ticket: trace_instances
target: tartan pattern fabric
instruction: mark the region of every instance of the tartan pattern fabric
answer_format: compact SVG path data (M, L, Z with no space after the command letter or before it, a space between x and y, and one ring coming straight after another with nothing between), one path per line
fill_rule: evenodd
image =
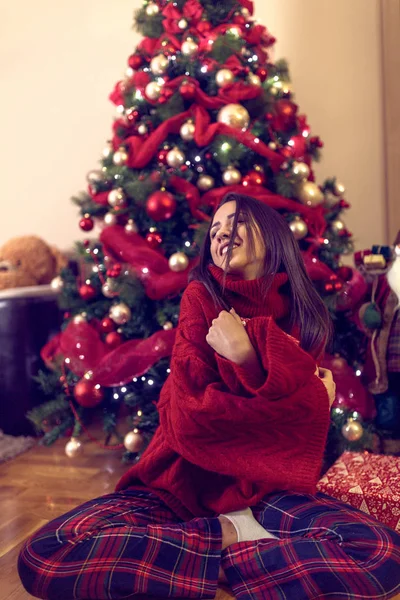
M400 309L397 309L393 319L390 334L387 351L387 372L400 372Z
M237 600L300 600L327 598L332 600L369 599L387 600L400 591L400 536L364 513L320 493L316 496L285 493L270 495L253 509L254 515L265 528L280 538L238 543L221 552L221 529L218 519L195 519L185 524L155 495L148 491L127 490L93 500L56 519L39 530L25 544L19 557L19 574L28 592L40 598L52 600L93 600L133 598L214 598L217 587L218 571L221 564Z

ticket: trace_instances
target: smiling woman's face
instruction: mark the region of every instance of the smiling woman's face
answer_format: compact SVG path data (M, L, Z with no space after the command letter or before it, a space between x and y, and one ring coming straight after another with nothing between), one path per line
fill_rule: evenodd
M231 260L227 269L226 262L228 245L231 239L232 233L232 227L234 220L236 208L236 201L231 201L222 205L215 214L213 220L210 233L210 248L212 259L215 265L225 270L229 273L240 274L245 280L255 279L262 275L265 256L265 246L260 237L260 231L256 224L250 224L253 230L254 244L254 253L251 252L249 245L247 226L246 221L247 217L241 214L239 215Z

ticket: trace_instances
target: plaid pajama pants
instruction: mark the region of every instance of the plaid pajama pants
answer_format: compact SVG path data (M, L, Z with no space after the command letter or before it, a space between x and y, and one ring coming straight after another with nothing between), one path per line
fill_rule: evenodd
M221 552L221 528L218 518L200 518L184 523L154 494L145 490L127 490L90 501L44 526L25 543L19 558L19 573L26 590L39 598L53 600L92 600L133 598L212 598L216 595L219 567L223 568L237 600L301 600L319 598L339 599L389 599L400 591L400 535L360 511L322 494L315 496L281 493L266 497L253 511L258 521L279 538L237 543Z

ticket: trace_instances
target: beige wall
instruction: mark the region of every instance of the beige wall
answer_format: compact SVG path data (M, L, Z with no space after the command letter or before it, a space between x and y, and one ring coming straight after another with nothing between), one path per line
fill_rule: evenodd
M115 82L124 73L127 57L140 38L131 29L133 10L142 4L137 0L95 0L72 0L57 2L53 0L0 0L0 151L2 207L0 222L0 243L11 236L34 232L66 249L80 236L75 207L68 201L71 195L85 186L85 173L95 166L110 130L114 109L106 99ZM256 0L256 16L278 39L274 57L286 57L289 61L297 101L302 112L307 114L314 134L319 134L325 143L323 162L316 168L320 179L334 174L346 185L352 208L345 219L360 248L384 241L384 214L382 148L382 116L378 0Z

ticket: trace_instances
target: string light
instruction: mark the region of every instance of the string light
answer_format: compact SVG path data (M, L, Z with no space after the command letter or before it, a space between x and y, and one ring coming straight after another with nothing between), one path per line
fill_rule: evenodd
M148 381L148 385L152 386L153 384L154 386L154 381L150 379Z
M114 393L113 397L116 401L117 399L118 401L119 397L118 393Z
M126 393L127 389L126 387L122 387L121 390L122 393Z

